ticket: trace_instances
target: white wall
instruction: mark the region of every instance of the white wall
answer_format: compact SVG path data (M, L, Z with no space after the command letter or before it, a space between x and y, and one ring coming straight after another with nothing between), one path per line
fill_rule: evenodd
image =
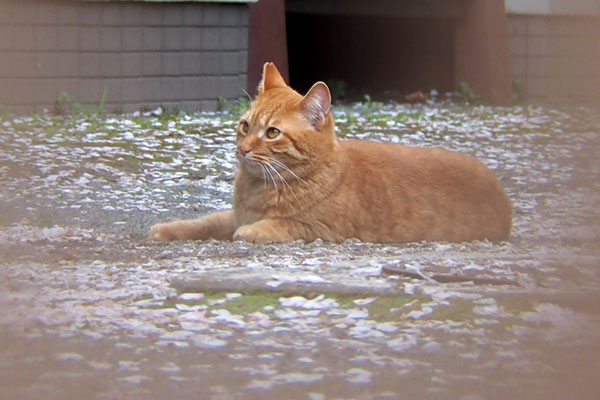
M505 0L506 9L509 14L545 15L569 15L592 16L600 16L600 0Z

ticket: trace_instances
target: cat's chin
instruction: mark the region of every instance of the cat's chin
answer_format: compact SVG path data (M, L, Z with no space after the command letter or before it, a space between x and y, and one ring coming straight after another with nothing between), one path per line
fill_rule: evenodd
M238 158L239 162L239 168L245 172L253 176L253 177L262 178L263 176L263 171L262 167L258 164L250 161L244 158Z

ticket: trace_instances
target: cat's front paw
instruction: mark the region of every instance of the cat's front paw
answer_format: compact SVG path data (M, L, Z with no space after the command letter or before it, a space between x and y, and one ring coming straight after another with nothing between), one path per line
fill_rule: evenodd
M258 227L251 225L245 225L238 228L235 232L233 236L233 241L243 241L260 244L264 244L278 242L283 240L279 240Z
M172 227L165 223L161 224L157 224L152 226L148 237L152 240L161 241L169 241L176 240L176 236L173 231Z

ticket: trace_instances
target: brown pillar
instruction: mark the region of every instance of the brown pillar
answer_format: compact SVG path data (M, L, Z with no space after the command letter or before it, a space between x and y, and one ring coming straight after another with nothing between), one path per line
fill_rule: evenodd
M287 44L285 13L285 0L260 0L250 6L249 17L248 48L248 70L247 89L249 94L254 95L258 84L261 78L263 64L268 61L274 62L284 79L289 83L289 74Z
M457 21L455 49L455 84L457 88L460 81L464 81L486 100L498 104L510 104L512 100L512 85L509 62L508 41L504 0L465 0L465 14Z

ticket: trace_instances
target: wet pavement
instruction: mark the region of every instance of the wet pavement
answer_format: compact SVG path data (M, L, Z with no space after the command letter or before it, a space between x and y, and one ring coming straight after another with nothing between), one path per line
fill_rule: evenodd
M455 399L598 399L600 352L600 115L597 109L579 106L501 108L440 102L421 105L349 106L334 108L340 136L413 145L445 147L479 157L496 173L514 203L514 231L508 242L369 244L351 240L340 244L319 242L261 246L238 242L153 243L146 238L152 223L192 217L229 207L235 170L234 117L228 114L165 115L161 110L134 115L62 117L48 115L0 118L0 396L9 399L149 399L153 398L268 399L385 399L408 398Z

